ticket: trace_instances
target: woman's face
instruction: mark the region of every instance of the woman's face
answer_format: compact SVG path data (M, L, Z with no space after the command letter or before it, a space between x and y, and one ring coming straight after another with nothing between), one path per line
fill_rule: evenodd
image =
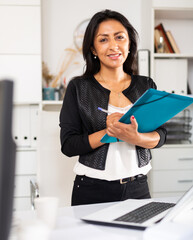
M101 67L113 68L117 68L124 65L123 64L128 56L129 47L130 43L128 33L126 29L120 22L116 20L111 19L100 23L95 35L94 40L94 47L92 50L93 54L98 56L96 57L98 57L100 61Z

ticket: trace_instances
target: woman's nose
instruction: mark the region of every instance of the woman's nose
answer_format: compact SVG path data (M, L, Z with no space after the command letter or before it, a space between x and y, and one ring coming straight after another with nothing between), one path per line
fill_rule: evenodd
M115 50L113 51L117 51L119 48L117 42L114 40L112 40L110 44L110 49Z

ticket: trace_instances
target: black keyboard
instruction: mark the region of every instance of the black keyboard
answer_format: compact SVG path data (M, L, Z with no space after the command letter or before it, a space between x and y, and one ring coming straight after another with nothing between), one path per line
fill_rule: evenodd
M171 203L157 202L151 202L130 212L114 220L115 221L131 222L136 223L142 223L153 217L166 210L174 206L176 204Z

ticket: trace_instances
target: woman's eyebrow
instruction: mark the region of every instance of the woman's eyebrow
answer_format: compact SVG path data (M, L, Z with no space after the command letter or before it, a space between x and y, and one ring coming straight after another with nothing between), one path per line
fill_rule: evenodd
M105 37L109 36L109 34L102 33L100 34L99 34L95 37L103 36L107 36ZM116 35L117 35L121 33L126 33L124 31L120 31L113 34Z
M99 34L95 37L104 36L110 36L107 34Z
M117 32L113 35L117 35L121 33L126 33L124 31L120 31L118 32Z

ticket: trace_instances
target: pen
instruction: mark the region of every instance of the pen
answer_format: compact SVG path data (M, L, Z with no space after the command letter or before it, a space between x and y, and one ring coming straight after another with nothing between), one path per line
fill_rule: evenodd
M106 113L110 114L113 113L100 107L98 107L98 111L99 110Z

